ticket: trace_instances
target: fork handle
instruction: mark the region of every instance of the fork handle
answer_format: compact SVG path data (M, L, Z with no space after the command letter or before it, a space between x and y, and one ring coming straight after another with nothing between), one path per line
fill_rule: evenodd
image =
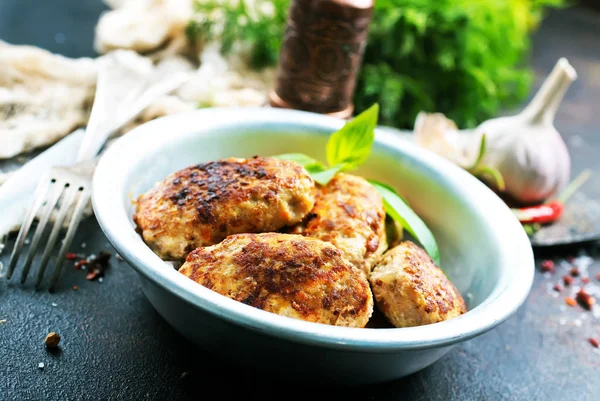
M75 163L90 159L96 156L110 134L110 132L106 127L106 105L108 84L107 71L109 67L109 63L101 57L98 61L99 65L98 72L95 96L93 102L92 108L82 141L76 158Z
M176 73L156 83L150 83L146 88L131 104L119 111L113 119L106 115L106 107L108 88L109 84L107 70L110 66L108 62L102 60L98 74L96 93L92 109L83 140L76 159L76 163L83 161L92 159L97 156L103 146L110 135L131 121L155 100L161 96L171 92L181 86L188 76L186 73Z

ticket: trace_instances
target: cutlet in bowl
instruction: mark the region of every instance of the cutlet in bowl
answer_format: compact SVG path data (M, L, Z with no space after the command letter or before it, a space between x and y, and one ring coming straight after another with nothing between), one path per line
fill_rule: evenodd
M198 247L217 244L230 234L269 232L300 221L313 209L316 190L313 180L303 167L292 161L258 157L246 158L229 158L197 164L172 173L136 200L136 211L133 218L145 241L160 257L169 260L183 260L189 252Z
M116 250L139 274L143 292L160 315L190 341L228 361L270 374L326 383L366 384L392 380L422 369L439 359L455 345L491 330L514 313L528 295L534 272L533 255L528 238L509 208L487 187L467 172L392 132L377 128L370 156L353 175L384 182L397 190L431 230L437 241L443 271L459 294L464 297L468 311L448 319L410 327L345 327L332 324L334 313L357 313L356 326L360 326L366 310L355 299L366 299L360 285L367 278L334 243L302 235L303 240L318 241L319 247L309 247L297 265L306 266L305 270L292 270L291 243L286 239L281 247L273 245L272 240L303 220L298 211L298 222L269 218L273 225L290 224L271 233L225 233L234 237L229 246L226 239L212 245L197 243L189 255L198 255L201 260L193 261L179 273L147 245L133 220L137 208L130 201L146 193L171 174L188 167L233 157L247 160L256 155L267 157L293 152L306 154L318 160L326 160L325 145L332 133L344 126L345 122L336 118L299 111L264 108L219 109L215 108L169 116L141 125L121 138L102 156L95 173L93 185L94 210L101 227ZM373 272L388 270L403 281L408 259L385 257L386 269L373 262ZM332 245L341 254L330 261L307 258L318 249L327 249ZM328 316L325 322L307 321L298 317L304 305L308 316ZM300 207L309 215L315 206L303 205L309 191L299 191ZM247 235L267 236L266 244L247 239ZM246 259L240 256L244 247L254 256ZM436 270L421 272L441 280ZM415 298L416 305L427 304L424 296ZM339 298L326 309L326 300L335 300L336 290ZM267 206L287 210L281 202ZM355 290L341 295L339 288ZM284 310L292 317L275 313ZM435 295L437 284L429 287ZM316 192L322 185L315 181ZM345 311L343 298L350 307ZM274 311L263 310L270 304Z

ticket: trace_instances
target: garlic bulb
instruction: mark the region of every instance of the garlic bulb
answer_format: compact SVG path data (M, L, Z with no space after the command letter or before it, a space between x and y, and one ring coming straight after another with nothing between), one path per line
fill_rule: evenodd
M475 129L475 138L485 133L487 141L486 151L481 164L495 168L502 174L505 182L505 193L510 198L522 204L533 204L542 202L567 185L570 178L571 162L567 146L553 124L554 117L565 93L577 76L576 72L565 58L561 58L527 107L520 113L514 116L497 118L486 121Z
M533 204L542 202L566 186L570 178L571 162L567 147L560 134L553 125L554 116L566 91L577 76L576 72L565 58L561 58L530 103L517 115L495 118L484 122L473 130L459 130L453 122L440 113L419 113L415 121L414 138L416 143L452 161L467 170L477 160L479 148L484 134L486 139L483 157L478 164L499 172L503 177L505 186L502 192L506 198L521 204ZM481 177L492 187L496 186L495 182L485 175Z

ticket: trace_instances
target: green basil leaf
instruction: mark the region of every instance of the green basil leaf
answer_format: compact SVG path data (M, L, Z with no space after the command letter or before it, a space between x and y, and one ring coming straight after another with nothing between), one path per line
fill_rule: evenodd
M389 214L386 214L385 222L386 232L386 237L389 249L398 245L402 240L404 230L401 224L393 219Z
M313 165L309 165L305 167L305 168L310 175L312 175L327 170L324 165L320 164L315 164Z
M314 172L309 171L313 179L317 182L322 185L327 185L330 180L339 172L342 170L343 165L339 165L328 169Z
M333 166L344 165L344 168L348 170L355 168L362 164L369 156L374 139L374 131L377 125L379 109L378 103L375 103L368 109L364 111L345 124L342 128L331 135L326 146L326 155L329 166Z
M270 156L277 159L294 161L303 166L316 182L322 185L326 185L334 176L344 168L344 165L340 165L329 168L326 168L321 162L302 153L290 153L286 154L282 154L273 156Z
M307 155L300 153L286 153L288 154L283 154L272 156L270 157L283 160L288 160L296 162L305 168L310 172L322 171L326 169L322 163L315 159Z
M401 198L404 203L408 204L408 203L405 198L400 195L396 190L396 189L389 185L385 183L376 180L370 179L372 180L368 180L371 184L377 187L378 186L384 187L385 188L397 195L397 196Z
M370 179L369 181L378 191L381 194L386 212L414 237L418 240L423 247L436 264L440 267L440 259L439 250L435 238L430 230L420 218L400 196L389 186Z

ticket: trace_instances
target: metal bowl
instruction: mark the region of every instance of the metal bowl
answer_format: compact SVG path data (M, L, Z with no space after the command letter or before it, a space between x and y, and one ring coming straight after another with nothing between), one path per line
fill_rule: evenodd
M213 108L160 118L140 126L120 139L106 151L98 164L93 182L93 206L100 225L113 246L140 275L143 291L157 311L179 332L199 346L231 362L289 378L334 383L364 384L392 380L420 370L439 359L456 344L482 334L498 325L514 313L529 294L534 274L534 260L530 243L520 224L505 204L483 184L466 172L440 157L388 131L378 130L370 158L356 174L380 180L396 187L433 231L440 248L442 267L466 299L469 311L460 317L430 325L408 328L345 328L302 321L263 311L225 297L194 282L173 269L151 251L134 229L132 200L172 172L192 164L228 157L265 156L290 152L302 152L324 161L324 148L329 134L343 125L343 120L306 112L268 108Z

